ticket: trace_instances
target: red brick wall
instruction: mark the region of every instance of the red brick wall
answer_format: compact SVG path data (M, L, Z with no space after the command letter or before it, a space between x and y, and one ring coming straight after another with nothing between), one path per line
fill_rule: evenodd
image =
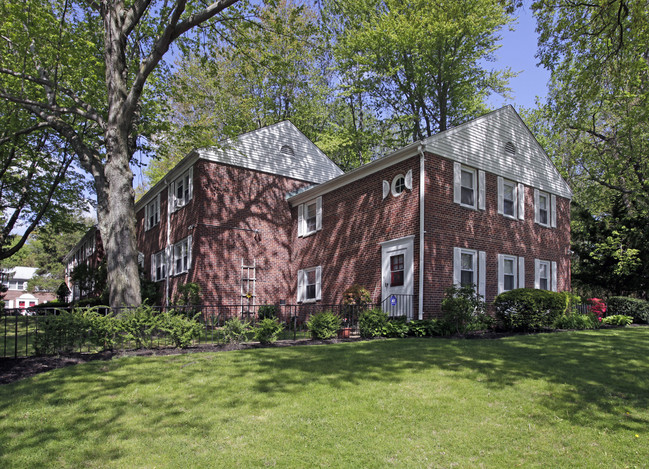
M294 269L291 281L292 291L292 300L296 301L297 271L301 269L322 266L322 304L338 304L342 299L342 292L356 282L368 289L375 303L381 300L381 242L414 235L414 287L416 296L418 290L419 226L418 218L419 202L419 157L413 157L327 194L323 196L323 209L322 230L312 235L301 238L297 238L297 207L293 208ZM399 174L405 175L408 170L412 170L413 187L395 198L390 193L384 200L382 194L382 181L386 180L391 184L394 177Z
M171 214L171 230L170 243L174 244L192 234L192 265L189 272L171 277L169 281L169 297L173 299L178 286L187 282L198 282L201 286L203 303L208 304L239 304L241 300L241 263L251 264L256 260L256 303L273 302L288 298L288 287L290 276L290 244L292 225L290 208L286 200L287 193L308 184L302 181L203 160L198 160L193 169L193 198L188 204ZM167 190L163 189L161 201L160 225L144 233L144 208L138 212L138 247L145 255L145 270L150 273L151 254L160 251L166 244ZM161 281L160 286L163 293L165 282Z
M497 213L497 176L486 172L486 210L473 210L453 203L453 161L431 154L426 154L427 187L425 205L425 237L426 241L425 264L425 286L424 311L433 315L439 314L444 290L453 283L453 248L458 247L486 251L486 302L492 302L498 292L498 253L525 257L525 287L534 288L534 259L558 262L557 286L559 291L570 290L570 260L568 252L570 244L570 204L568 199L557 197L557 228L547 228L534 223L534 187L525 186L525 220L513 220Z

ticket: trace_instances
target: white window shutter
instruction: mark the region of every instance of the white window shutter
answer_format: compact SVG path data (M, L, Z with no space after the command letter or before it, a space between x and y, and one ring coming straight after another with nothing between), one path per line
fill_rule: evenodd
M502 293L504 290L504 258L502 254L498 254L498 294Z
M388 181L384 180L383 179L382 188L382 195L384 200L389 194L390 192L390 184Z
M504 181L503 177L498 176L497 180L498 190L498 214L503 214L504 212Z
M461 278L460 274L461 266L461 248L454 248L453 261L453 284L460 287L460 283Z
M321 196L316 199L316 231L318 231L322 229L322 214L323 210L322 203L322 196Z
M157 279L155 275L156 271L155 260L155 254L152 254L151 257L151 281L156 281Z
M167 267L167 274L170 278L174 275L175 265L175 245L171 245L167 250L167 254L166 256L168 269Z
M534 270L535 268L535 275L534 288L539 290L540 286L540 263L539 259L535 259Z
M406 173L405 178L405 185L406 189L411 190L412 190L412 169L411 169Z
M478 293L484 298L486 295L486 251L479 251L478 274Z
M316 300L321 300L321 285L322 269L319 265L316 269Z
M539 215L540 211L539 210L539 191L538 189L534 189L534 219L535 223L539 223L540 218Z
M145 219L145 230L147 230L150 228L149 223L149 205L148 203L145 207L145 211L144 215Z
M168 187L168 209L169 213L171 213L175 212L175 184L173 181Z
M302 270L298 270L298 275L297 296L297 302L299 303L303 301L304 285L304 271Z
M302 237L304 234L304 204L300 204L298 207L298 237Z
M189 178L188 187L189 199L190 201L193 197L193 166L189 168ZM189 201L185 201L185 205L187 202Z
M551 286L552 286L551 290L555 292L557 291L557 262L552 261L551 266Z
M188 270L191 269L192 263L192 236L191 234L188 238L187 243L187 248L188 266Z
M524 220L525 216L525 187L523 183L519 183L518 186L517 194L518 206L518 217L520 220Z
M552 194L550 198L551 202L551 215L550 213L551 219L551 227L556 228L557 224L556 211L556 195Z
M454 203L461 203L461 164L458 162L454 162Z
M525 258L523 257L519 257L518 260L518 283L517 288L525 288Z
M486 193L485 172L479 169L478 174L478 181L479 179L478 186L478 208L481 210L485 210L486 206Z

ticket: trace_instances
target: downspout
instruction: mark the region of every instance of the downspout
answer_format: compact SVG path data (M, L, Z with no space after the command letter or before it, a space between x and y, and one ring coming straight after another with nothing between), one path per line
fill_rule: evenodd
M170 252L169 248L171 236L170 222L172 205L173 197L169 194L170 186L167 179L165 179L164 182L167 189L167 207L166 234L165 257L166 270L165 281L165 307L169 307L169 280L170 264L169 262Z
M425 165L424 146L422 142L418 149L420 156L420 170L419 193L419 218L420 222L419 237L419 284L418 319L423 320L424 281L424 250L425 244L424 240L425 230L424 218L425 180Z

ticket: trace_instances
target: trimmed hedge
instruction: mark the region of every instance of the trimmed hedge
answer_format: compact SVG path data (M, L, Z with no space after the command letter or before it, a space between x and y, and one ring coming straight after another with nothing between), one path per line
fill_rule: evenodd
M502 293L495 298L494 303L496 317L500 326L506 330L537 330L547 328L552 328L555 322L564 312L566 305L565 296L560 293L542 290L522 288Z
M607 300L607 307L606 316L617 315L624 315L633 317L633 323L649 323L649 302L643 300L627 297L612 297Z
M317 313L311 316L307 322L307 326L313 339L322 340L332 339L337 336L338 330L340 329L342 322L341 318L330 311L322 311L324 312Z

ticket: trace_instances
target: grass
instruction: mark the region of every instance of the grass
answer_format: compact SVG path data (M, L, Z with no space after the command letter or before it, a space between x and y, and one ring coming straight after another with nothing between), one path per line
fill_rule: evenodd
M646 467L649 460L649 328L621 329L518 336L497 340L396 339L318 346L261 349L213 354L206 353L159 357L130 357L61 369L0 387L0 467L346 467L637 467Z
M34 317L24 316L0 316L0 357L13 357L16 355L20 357L34 354L33 339L36 333L36 321Z

